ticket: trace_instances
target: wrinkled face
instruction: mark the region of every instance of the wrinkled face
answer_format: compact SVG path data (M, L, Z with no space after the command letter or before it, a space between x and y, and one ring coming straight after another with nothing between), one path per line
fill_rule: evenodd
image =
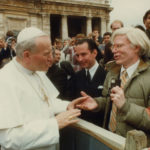
M54 56L54 63L58 63L61 57L61 53L59 49L58 51L56 48Z
M88 47L88 43L82 43L84 44L77 45L75 48L75 50L76 58L78 62L81 67L81 68L85 68L89 69L90 68L94 65L96 60L95 59L97 55L97 51L95 50L92 52L90 51Z
M48 69L52 64L52 59L51 48L51 44L50 40L48 36L44 36L40 37L35 40L36 44L36 49L38 49L34 52L30 52L30 65L31 65L30 67L32 71L47 71Z
M150 29L150 13L145 20L144 21L144 22L146 29Z
M116 30L121 28L121 24L118 22L114 22L111 27L113 33L115 30Z
M138 53L140 48L138 47L136 47L132 45L131 44L130 42L125 35L118 35L115 37L113 42L114 42L113 46L112 51L114 55L114 58L116 62L116 64L122 65L126 68L127 68L136 62L139 58L139 57Z

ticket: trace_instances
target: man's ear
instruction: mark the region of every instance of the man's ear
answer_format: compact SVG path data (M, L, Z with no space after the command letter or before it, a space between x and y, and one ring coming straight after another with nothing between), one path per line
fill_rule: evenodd
M136 47L135 45L135 50L138 54L140 51L140 46L138 45Z
M93 53L95 56L96 57L98 52L97 51L95 48L93 51Z
M29 60L30 58L30 52L26 50L26 51L23 52L23 56L24 60Z

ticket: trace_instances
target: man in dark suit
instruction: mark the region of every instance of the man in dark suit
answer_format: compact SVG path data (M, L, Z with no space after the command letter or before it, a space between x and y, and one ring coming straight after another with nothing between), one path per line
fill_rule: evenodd
M73 80L74 72L72 67L70 63L65 61L61 62L59 62L61 57L61 55L60 50L56 49L54 50L53 51L53 60L52 60L53 62L51 67L49 68L47 73L46 74L51 81L55 86L60 93L59 96L59 98L64 99L62 100L66 99L68 100L73 99L72 90L73 92L72 86L69 85L72 84Z
M96 60L97 54L97 48L98 50L96 43L91 39L81 39L83 40L79 40L76 44L75 51L77 60L82 69L82 70L76 73L75 88L75 93L76 97L82 96L80 94L81 91L84 91L90 95L91 95L94 97L101 96L101 93L103 88L103 84L105 79L106 73L102 67L100 66ZM89 112L83 111L81 117L82 115L82 118L97 125L102 125L103 118L103 114L99 113Z

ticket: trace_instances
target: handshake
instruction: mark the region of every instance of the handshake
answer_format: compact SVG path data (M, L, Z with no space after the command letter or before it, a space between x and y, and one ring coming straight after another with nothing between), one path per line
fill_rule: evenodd
M78 98L74 100L70 103L69 104L67 108L67 111L61 113L56 116L57 124L58 122L59 129L61 129L71 124L76 123L79 121L77 120L79 119L75 118L81 115L81 110L79 109L88 110L92 110L96 108L97 108L98 105L94 99L86 94L85 92L81 92L82 97Z

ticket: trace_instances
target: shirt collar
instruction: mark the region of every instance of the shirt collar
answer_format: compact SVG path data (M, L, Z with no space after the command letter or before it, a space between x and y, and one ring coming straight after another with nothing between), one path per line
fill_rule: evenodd
M13 61L18 69L25 73L30 74L28 75L33 75L35 72L28 69L27 69L20 64L16 59L16 56L15 58L14 56Z
M129 79L130 78L137 68L140 62L140 59L137 59L139 60L135 62L137 63L135 63L126 69ZM125 69L122 65L121 70L121 75L122 73Z
M86 69L86 71L89 70L89 71L91 78L92 79L99 65L97 61L95 61L95 64L89 69Z

